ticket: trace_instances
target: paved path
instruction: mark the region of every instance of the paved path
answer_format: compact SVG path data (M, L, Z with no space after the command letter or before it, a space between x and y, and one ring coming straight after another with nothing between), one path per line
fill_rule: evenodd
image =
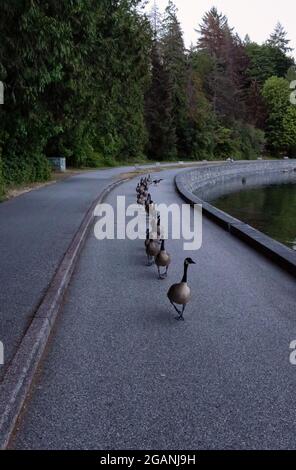
M58 320L33 391L11 447L22 449L172 449L295 448L295 403L296 369L289 364L289 343L296 338L295 280L267 260L208 220L204 220L204 240L202 250L191 254L198 264L190 269L189 278L194 294L184 323L177 322L166 298L166 292L170 284L180 279L184 257L181 241L168 241L168 248L174 258L168 281L157 281L155 267L146 267L142 241L97 241L91 232L73 277L63 311ZM182 202L174 191L173 180L175 171L165 172L165 180L152 196L159 202ZM135 182L129 182L110 194L108 200L113 203L117 194L126 194L133 203Z
M129 168L119 168L85 173L77 175L53 185L47 186L0 204L0 341L4 342L5 352L5 366L0 368L0 380L11 359L31 319L57 268L92 202L96 199L103 189L117 176L123 172L134 170L134 166Z

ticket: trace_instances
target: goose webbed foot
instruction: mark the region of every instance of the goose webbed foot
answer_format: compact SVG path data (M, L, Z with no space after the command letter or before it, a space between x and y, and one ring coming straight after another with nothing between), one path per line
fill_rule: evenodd
M174 318L179 321L184 321L184 317L185 305L183 305L182 310L179 310L172 301L171 303L172 305L178 314L178 315L179 316Z
M178 321L185 321L184 317L182 316L184 315L179 315L179 316L174 318Z

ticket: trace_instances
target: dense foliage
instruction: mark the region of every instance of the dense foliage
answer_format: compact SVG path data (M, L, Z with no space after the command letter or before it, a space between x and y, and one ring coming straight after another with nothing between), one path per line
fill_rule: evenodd
M57 0L2 0L0 20L1 37L0 48L0 80L5 83L5 106L0 106L1 120L0 141L5 181L18 183L46 179L50 173L46 156L65 155L70 166L96 165L103 161L109 163L118 158L123 159L141 155L147 140L147 133L144 120L144 94L149 76L149 60L151 40L151 30L147 18L136 9L139 0L71 0L64 2Z
M282 126L290 130L276 136L276 145L270 133L272 126L277 126L272 119L272 111L267 94L263 91L266 83L271 77L285 77L287 72L294 62L288 54L291 50L283 27L279 23L264 45L253 44L247 36L243 42L229 25L226 17L213 8L205 14L198 30L198 43L187 52L184 46L181 29L173 2L169 1L164 17L160 22L158 11L154 10L152 16L152 24L157 26L154 35L153 58L157 57L157 68L153 59L152 84L147 94L148 105L146 117L150 137L148 151L149 155L165 159L169 157L204 159L222 158L249 159L256 158L266 151L276 156L282 151L294 152L296 139L295 128L292 124L295 110L290 106L288 93L285 97L288 113L279 117ZM158 133L164 136L165 127L166 152L160 142ZM162 78L158 75L161 68ZM277 90L271 90L272 96ZM283 79L287 88L288 82ZM164 97L163 86L166 92Z
M66 155L69 166L94 166L138 159L144 156L157 160L180 159L256 158L265 149L277 157L283 152L294 153L296 140L295 107L289 100L289 82L286 75L293 62L286 33L279 23L264 45L252 43L247 36L243 42L228 24L228 19L214 8L206 13L198 30L198 43L187 52L184 44L182 32L174 3L170 0L162 18L155 9L150 19L144 12L141 0L70 0L63 2L56 0L2 0L0 20L1 39L0 46L0 79L5 85L5 104L0 106L0 193L5 184L44 180L49 177L50 171L46 156Z

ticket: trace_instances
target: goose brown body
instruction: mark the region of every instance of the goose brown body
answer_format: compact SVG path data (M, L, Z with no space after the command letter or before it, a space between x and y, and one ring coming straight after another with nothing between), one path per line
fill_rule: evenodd
M189 264L197 264L190 258L186 258L184 262L184 272L183 277L180 283L172 285L169 290L167 294L169 300L174 308L178 314L178 320L184 320L183 313L184 315L185 308L191 298L191 290L187 283L187 275ZM175 305L181 305L183 310L179 310Z
M167 267L169 266L171 262L171 258L169 254L165 251L160 251L160 253L156 256L155 261L156 265L160 267Z
M155 263L158 269L158 271L159 279L163 279L167 276L168 272L169 265L171 264L171 258L169 254L167 252L165 248L165 242L163 239L161 242L161 248L158 254L155 258ZM166 268L166 269L165 273L161 274L160 271L160 267L162 267Z
M177 304L178 305L185 305L190 301L191 295L191 290L186 282L181 282L181 283L172 285L169 290L168 293L168 297L170 301Z
M149 243L146 248L146 252L148 256L155 257L158 255L159 251L159 244L154 240L150 240Z

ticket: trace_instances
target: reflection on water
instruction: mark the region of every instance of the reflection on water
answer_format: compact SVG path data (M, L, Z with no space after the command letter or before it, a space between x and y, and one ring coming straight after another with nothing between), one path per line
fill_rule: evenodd
M259 187L247 188L244 181L242 184L242 190L221 197L211 202L215 206L259 230L273 238L296 250L296 180L285 184L275 184Z

